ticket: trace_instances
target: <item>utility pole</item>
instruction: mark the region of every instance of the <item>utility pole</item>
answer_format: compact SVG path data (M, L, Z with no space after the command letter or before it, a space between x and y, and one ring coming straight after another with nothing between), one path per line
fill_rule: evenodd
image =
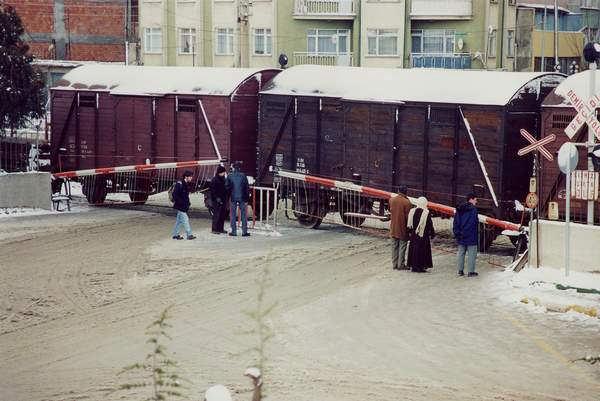
M556 71L560 71L559 65L558 50L558 0L554 0L554 57L555 69Z

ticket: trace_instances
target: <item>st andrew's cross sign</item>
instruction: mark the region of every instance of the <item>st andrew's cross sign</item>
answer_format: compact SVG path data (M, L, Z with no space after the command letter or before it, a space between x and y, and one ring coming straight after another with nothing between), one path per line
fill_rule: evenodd
M586 101L571 89L567 93L567 97L573 107L577 110L578 114L576 116L569 124L564 131L571 140L579 130L580 130L584 123L587 123L588 127L593 131L596 138L600 139L600 122L596 117L595 109L600 107L600 98L598 95L594 95Z

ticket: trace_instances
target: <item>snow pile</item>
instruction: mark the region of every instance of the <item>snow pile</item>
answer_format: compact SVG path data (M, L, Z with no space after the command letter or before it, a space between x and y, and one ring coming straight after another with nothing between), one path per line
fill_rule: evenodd
M37 208L36 209L30 208L19 207L15 208L0 208L0 219L22 217L35 216L56 214L71 213L79 213L89 211L89 208L82 206L71 206L71 211L63 210L62 209L66 209L66 205L61 206L61 211L48 210Z
M212 386L206 390L205 395L205 401L232 401L231 395L228 389L221 384Z
M536 312L558 312L565 318L572 320L579 320L600 323L600 273L571 272L569 276L565 277L564 271L548 267L534 268L526 268L517 273L509 266L505 271L500 273L502 280L496 280L492 290L499 300L511 304L526 305Z
M255 68L221 68L199 67L162 67L140 66L104 65L84 65L66 73L53 89L85 89L109 92L116 95L153 95L176 94L209 95L231 95L242 82L263 70Z
M337 97L352 100L368 100L384 102L401 102L405 101L493 105L505 106L520 89L535 79L546 76L560 77L560 74L540 73L458 70L413 68L409 69L346 67L329 67L309 65L300 65L285 70L276 76L261 93L289 95Z

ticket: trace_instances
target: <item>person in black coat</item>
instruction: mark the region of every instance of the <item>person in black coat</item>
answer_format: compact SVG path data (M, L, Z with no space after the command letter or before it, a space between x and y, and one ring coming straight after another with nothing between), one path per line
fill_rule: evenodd
M410 210L408 219L409 241L410 240L407 264L413 272L426 272L426 269L433 267L432 259L431 244L430 240L435 237L435 232L432 221L431 216L427 207L427 198L421 197L416 200L417 207Z
M197 238L193 235L192 231L187 213L191 205L189 197L189 185L194 174L190 171L185 171L182 180L176 182L172 193L173 201L173 208L177 210L176 222L173 231L172 238L178 240L184 239L179 233L182 225L186 233L188 241Z
M227 170L222 166L218 166L215 175L212 179L210 185L210 194L213 207L212 222L212 234L222 234L227 232L224 229L224 222L226 218L227 209L226 206L227 195L225 174Z

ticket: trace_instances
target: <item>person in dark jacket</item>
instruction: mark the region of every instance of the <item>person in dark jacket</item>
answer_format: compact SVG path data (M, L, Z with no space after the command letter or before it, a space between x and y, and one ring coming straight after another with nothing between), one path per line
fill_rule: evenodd
M210 185L210 194L213 206L212 217L212 234L222 234L227 232L224 229L224 223L226 216L226 208L227 192L225 184L226 180L225 176L226 170L224 166L218 166L215 175L212 179Z
M406 196L407 192L407 186L401 185L398 191L398 195L391 198L389 202L389 207L391 216L390 227L390 236L392 240L392 265L394 270L409 270L406 266L405 259L406 251L409 238L407 228L407 223L409 212L413 206Z
M431 216L427 207L428 200L424 197L421 197L416 200L417 207L410 210L408 220L409 242L410 240L407 264L411 269L412 272L417 272L421 273L426 272L426 269L433 267L432 259L431 244L430 240L435 237L435 233Z
M190 207L189 190L189 185L194 174L190 171L185 171L181 181L177 181L173 190L172 194L174 205L173 203L173 208L177 210L176 222L173 230L172 237L173 239L180 240L184 238L179 233L181 227L183 226L188 240L192 240L196 238L193 234L192 231L187 213Z
M237 236L237 210L239 206L241 212L242 236L246 237L250 235L247 230L247 205L249 198L249 184L246 175L240 171L241 166L239 162L233 164L233 169L232 173L228 175L226 182L227 191L230 197L230 221L231 229L230 236Z
M479 275L475 270L475 265L478 248L478 214L476 206L477 202L477 197L471 193L467 195L467 202L457 208L454 218L453 225L453 232L458 244L458 258L457 263L458 273L459 277L464 275L464 271L465 253L467 257L468 276L471 277Z

